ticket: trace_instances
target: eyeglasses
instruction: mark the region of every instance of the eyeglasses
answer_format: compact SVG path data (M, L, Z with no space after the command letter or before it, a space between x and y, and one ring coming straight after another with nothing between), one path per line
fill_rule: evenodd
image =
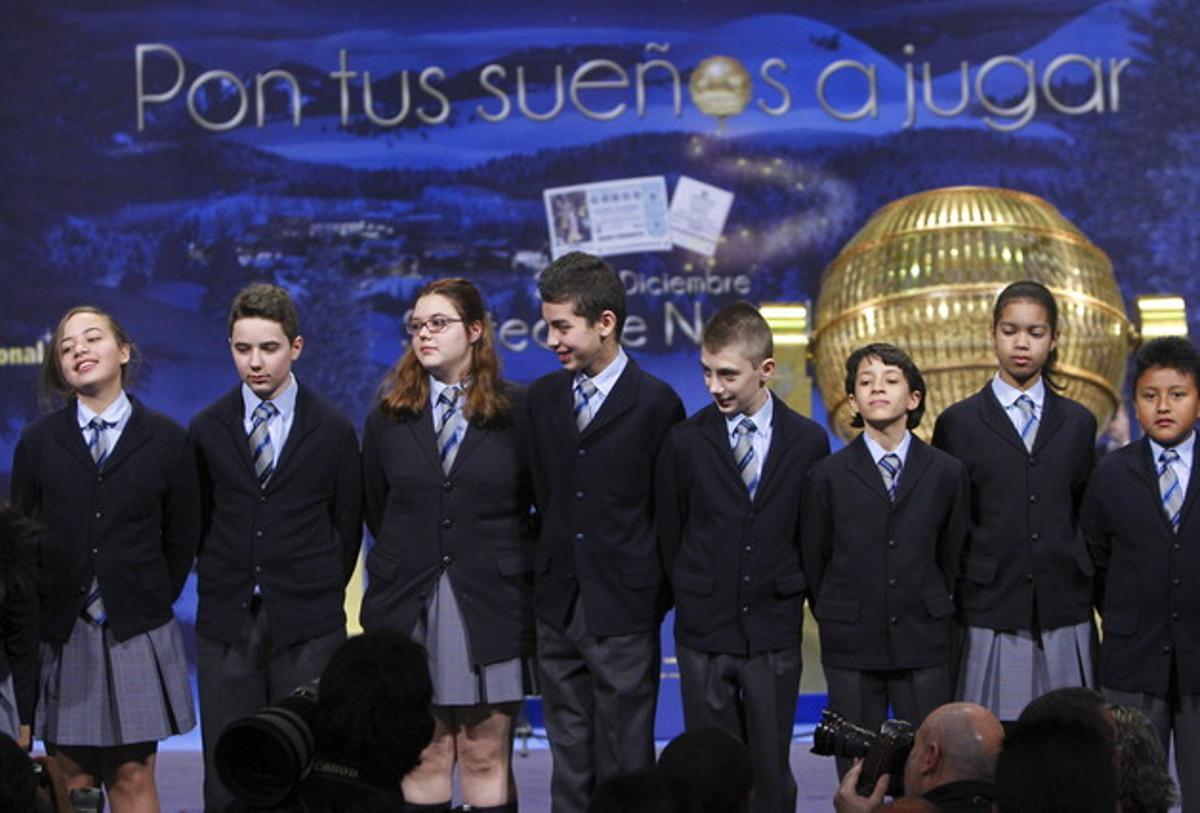
M453 323L463 322L463 319L457 318L452 318L441 315L436 315L424 320L413 319L405 325L405 329L409 335L416 336L423 328L427 328L430 334L439 334L443 332Z

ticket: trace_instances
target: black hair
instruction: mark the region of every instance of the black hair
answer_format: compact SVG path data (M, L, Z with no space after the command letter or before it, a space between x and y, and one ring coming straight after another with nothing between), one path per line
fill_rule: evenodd
M889 343L872 343L859 348L850 354L845 363L845 390L847 395L853 395L859 367L862 361L874 357L879 358L885 365L898 367L902 372L908 385L910 392L919 393L920 397L918 405L907 413L906 426L910 430L919 426L925 412L927 391L922 373L909 355L899 348ZM861 414L856 413L851 420L851 427L862 428L865 424Z
M995 804L1000 813L1033 813L1071 810L1080 813L1113 813L1117 799L1115 750L1111 737L1106 737L1093 726L1076 718L1035 717L1031 719L1019 719L1007 733L997 762Z
M1056 340L1059 334L1058 325L1058 309L1056 300L1048 288L1042 284L1032 280L1022 280L1008 285L1000 292L994 305L992 319L992 329L993 333L1001 319L1004 308L1013 301L1030 301L1042 306L1046 312L1052 339ZM1041 374L1051 389L1058 391L1065 389L1065 384L1059 381L1057 368L1058 350L1056 346L1050 350L1046 362L1042 367Z
M611 265L598 257L577 251L563 255L542 271L538 279L538 291L543 302L558 304L573 302L574 314L586 318L591 325L599 320L604 311L611 311L616 317L615 339L620 339L626 317L626 296L619 277Z
M737 344L742 344L750 361L756 365L773 356L773 338L770 326L755 306L745 301L737 301L725 305L712 316L703 329L701 344L707 350L718 352Z
M333 654L321 675L314 727L318 753L331 759L351 762L377 781L397 782L419 763L421 753L432 739L434 724L431 709L432 687L426 650L402 633L384 627L347 639Z
M1149 340L1139 348L1135 357L1134 388L1144 373L1153 368L1166 368L1191 377L1194 385L1200 389L1200 353L1192 342L1181 336L1166 336Z
M587 809L588 813L628 813L635 810L641 813L682 813L690 808L684 806L680 797L681 790L672 781L655 770L646 770L613 776L597 785Z
M9 811L33 811L37 808L36 797L37 792L34 773L33 763L29 756L9 735L0 732L0 810Z
M687 730L673 739L664 749L659 757L658 765L660 772L688 791L693 809L705 813L715 813L719 811L742 811L753 787L753 767L748 748L737 736L722 728L705 727Z

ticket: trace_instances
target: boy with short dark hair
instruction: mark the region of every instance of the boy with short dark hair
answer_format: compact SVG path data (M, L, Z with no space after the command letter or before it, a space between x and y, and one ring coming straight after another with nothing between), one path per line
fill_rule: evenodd
M798 540L804 475L815 462L829 453L828 435L817 424L797 414L766 389L775 367L771 329L754 305L740 301L721 308L706 325L701 340L701 369L713 403L672 429L659 461L657 482L658 520L662 557L676 600L675 637L686 729L720 726L743 740L751 750L755 781L755 810L766 811L795 810L797 790L788 756L801 671L802 608L806 585Z
M921 441L909 431L919 425L924 412L926 389L922 374L907 354L891 344L873 343L856 350L846 361L845 389L856 415L851 425L865 428L855 440L817 465L811 473L803 517L803 561L820 635L822 658L832 711L870 730L878 730L891 704L895 716L918 726L927 714L951 699L950 649L959 558L967 531L967 478L961 462ZM851 761L838 757L839 776L848 771Z
M542 524L535 552L534 597L538 659L547 729L553 757L552 796L554 813L584 811L595 785L614 775L652 768L654 761L653 727L660 665L659 626L666 607L666 593L654 527L653 471L659 449L670 426L684 417L682 402L669 386L641 370L618 345L626 313L624 290L616 273L603 259L572 251L543 271L539 283L548 344L564 368L534 381L527 396L530 462Z
M229 722L257 711L318 676L332 651L345 639L344 590L356 564L361 538L361 473L357 435L348 420L316 394L298 384L291 370L303 347L295 306L285 289L258 282L240 292L229 310L230 348L242 384L195 416L188 433L196 452L203 499L202 540L198 558L197 665L205 767L205 809L224 810L233 799L219 779L212 759L218 735Z
M1136 354L1133 401L1144 438L1105 456L1092 474L1083 501L1080 521L1095 563L1096 604L1102 617L1104 633L1099 672L1102 690L1109 702L1140 709L1150 720L1168 754L1172 731L1183 808L1200 803L1200 588L1200 516L1195 509L1195 424L1200 415L1200 354L1192 343L1182 337L1164 337L1147 342Z

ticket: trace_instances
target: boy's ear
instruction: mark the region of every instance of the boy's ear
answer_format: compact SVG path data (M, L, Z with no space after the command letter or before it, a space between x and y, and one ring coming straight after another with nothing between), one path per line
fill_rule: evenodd
M758 371L760 379L760 384L765 385L773 375L776 368L776 362L774 358L768 357L761 362L758 366Z
M920 390L910 390L910 394L906 410L907 412L911 412L918 408L921 405L924 395Z
M596 320L595 324L599 325L602 338L614 334L617 322L617 318L614 312L610 310L604 310Z

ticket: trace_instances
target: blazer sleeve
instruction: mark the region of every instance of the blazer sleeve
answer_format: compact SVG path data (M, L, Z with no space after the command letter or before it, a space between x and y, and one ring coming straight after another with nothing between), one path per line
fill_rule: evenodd
M668 581L673 571L673 564L682 542L683 529L686 525L689 484L689 475L680 438L680 432L671 430L657 459L655 484L656 518L660 556Z
M212 477L208 464L203 444L199 441L199 429L194 421L188 432L188 441L193 469L193 475L196 481L198 490L198 517L197 526L199 535L195 554L199 555L202 551L204 542L211 527L214 506Z
M379 426L380 412L374 411L368 417L364 426L361 458L362 466L363 510L365 523L372 536L378 538L389 490L386 473L380 452L380 446L382 430Z
M651 442L655 444L652 453L652 459L653 471L657 471L658 460L664 449L671 429L687 417L681 400L673 390L663 384L668 396L664 401L661 409L655 412L656 424L650 437ZM659 497L656 493L652 493L652 510L657 514Z
M186 441L180 445L180 451L170 478L170 488L163 507L162 547L171 580L172 602L179 598L198 551L201 529L201 495L194 448Z
M1103 614L1107 576L1112 548L1112 534L1101 482L1102 475L1092 476L1084 494L1080 515L1080 526L1095 568L1093 579L1093 604Z
M38 506L40 502L40 495L32 473L29 458L30 453L26 437L22 436L19 440L15 449L12 467L10 485L10 500L27 518L36 516Z
M965 466L956 465L957 473L951 504L940 534L937 553L938 565L944 577L948 595L955 595L960 574L961 564L961 557L969 530L969 500L970 486Z
M830 514L829 495L829 480L818 470L810 469L805 481L801 522L801 560L809 590L810 604L816 605L825 566L832 554L833 530Z
M3 609L0 626L6 656L11 672L20 721L24 725L32 724L36 700L39 669L38 597L36 592L33 541L19 538L6 540Z
M344 582L348 583L356 567L362 540L363 508L363 472L358 439L352 426L346 424L338 449L337 472L330 508L332 525L338 535L342 548Z

